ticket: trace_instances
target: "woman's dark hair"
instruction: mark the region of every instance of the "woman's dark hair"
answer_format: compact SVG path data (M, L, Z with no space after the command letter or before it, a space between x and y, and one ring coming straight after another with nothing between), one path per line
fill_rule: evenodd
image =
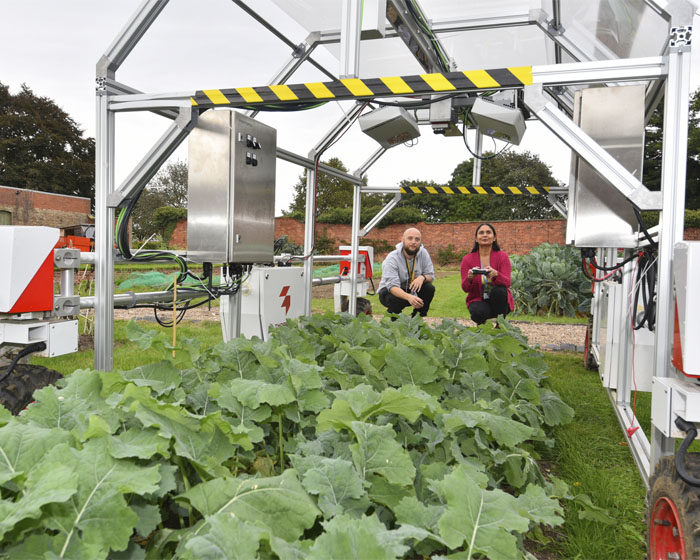
M479 251L479 246L476 240L477 234L482 226L488 226L492 231L494 235L494 240L492 246L492 250L497 251L501 250L499 245L496 239L496 232L494 226L489 223L484 222L479 224L475 231L475 241L473 247L471 251L473 253Z

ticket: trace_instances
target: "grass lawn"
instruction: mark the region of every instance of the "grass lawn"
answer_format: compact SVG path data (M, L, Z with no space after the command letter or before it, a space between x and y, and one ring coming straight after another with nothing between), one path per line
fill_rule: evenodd
M601 385L598 373L584 369L581 353L545 353L552 387L577 413L572 423L555 431L556 446L545 459L552 462L554 472L573 486L574 491L587 494L597 506L605 508L615 520L615 524L607 525L579 519L576 511L568 507L564 529L565 538L555 545L560 558L589 560L598 559L641 559L646 557L644 516L646 491L608 396ZM650 416L649 394L639 394L637 411L643 426Z
M566 523L547 535L548 541L541 545L540 552L548 559L640 559L645 557L644 526L645 490L607 395L600 383L598 374L584 369L581 353L549 353L544 354L548 365L552 388L577 412L573 423L555 430L555 448L542 450L542 467L569 483L574 494L587 494L595 505L604 508L615 521L611 525L579 519L579 508L565 502ZM154 350L140 351L126 337L126 321L115 321L114 368L129 369L160 359L160 354ZM221 339L219 323L183 321L177 328L178 338L197 338L207 345L217 344ZM92 368L93 351L84 351L76 354L50 359L35 358L31 361L68 374L78 368ZM649 410L647 394L638 401L638 413L643 426L648 424ZM156 324L141 322L146 328L159 329Z
M466 296L461 287L461 278L459 273L449 269L446 276L441 275L435 280L436 294L430 309L429 315L434 317L469 318L469 314L467 310L465 300ZM565 317L522 315L512 314L507 317L511 320L520 320L534 322L542 322L562 324L584 324L588 321L586 317ZM312 310L323 313L327 311L333 311L333 299L323 298L315 298L312 302ZM383 315L386 310L379 301L378 296L366 296L371 303L374 314ZM375 278L375 286L378 287L379 280ZM408 313L408 309L403 312Z

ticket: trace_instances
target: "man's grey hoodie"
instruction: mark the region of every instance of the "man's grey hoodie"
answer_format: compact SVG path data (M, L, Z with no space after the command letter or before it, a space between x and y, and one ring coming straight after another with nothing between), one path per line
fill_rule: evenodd
M396 286L408 292L409 278L409 269L413 267L413 277L414 279L420 275L430 275L434 278L434 267L428 252L422 245L415 257L415 264L413 264L413 258L405 256L403 252L403 243L399 242L396 246L396 249L387 255L382 265L382 278L379 286L378 291L384 288L390 289Z

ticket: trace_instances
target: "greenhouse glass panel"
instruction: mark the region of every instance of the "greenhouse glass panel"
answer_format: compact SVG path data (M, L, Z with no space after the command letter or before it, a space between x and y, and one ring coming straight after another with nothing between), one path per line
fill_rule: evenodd
M641 0L589 0L585 2L578 0L561 0L561 19L566 35L593 60L655 56L662 54L669 35L669 22Z

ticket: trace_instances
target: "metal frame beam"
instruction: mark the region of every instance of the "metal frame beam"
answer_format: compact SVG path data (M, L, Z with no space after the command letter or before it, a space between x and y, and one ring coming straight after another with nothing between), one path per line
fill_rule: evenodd
M158 171L163 164L172 154L197 124L198 112L188 108L181 108L179 117L172 123L168 129L154 145L147 154L132 171L122 185L114 192L108 196L107 203L114 208L125 205L126 201L138 196L146 185Z
M612 156L543 96L542 87L530 86L525 89L525 104L532 113L549 129L575 152L586 161L605 179L634 205L641 210L661 210L661 202L660 193L650 191Z
M323 152L342 136L360 114L367 104L363 102L357 102L344 117L340 119L309 153L309 158L315 165L307 170L305 221L304 252L305 257L304 266L304 275L308 278L313 278L313 252L315 248L315 226L316 210L315 187L317 179L317 167ZM305 292L305 312L306 316L311 316L312 284L308 281ZM362 178L355 178L361 182Z
M675 243L683 239L684 209L685 204L688 115L689 108L691 59L690 44L678 44L671 38L669 52L669 70L665 94L663 141L662 152L662 185L663 209L661 214L658 247L657 311L655 335L655 376L668 377L672 375L671 352L673 341L673 315L672 256ZM660 457L673 453L675 440L665 437L659 429L652 427L651 474ZM692 12L679 20L674 17L674 24L692 23Z

